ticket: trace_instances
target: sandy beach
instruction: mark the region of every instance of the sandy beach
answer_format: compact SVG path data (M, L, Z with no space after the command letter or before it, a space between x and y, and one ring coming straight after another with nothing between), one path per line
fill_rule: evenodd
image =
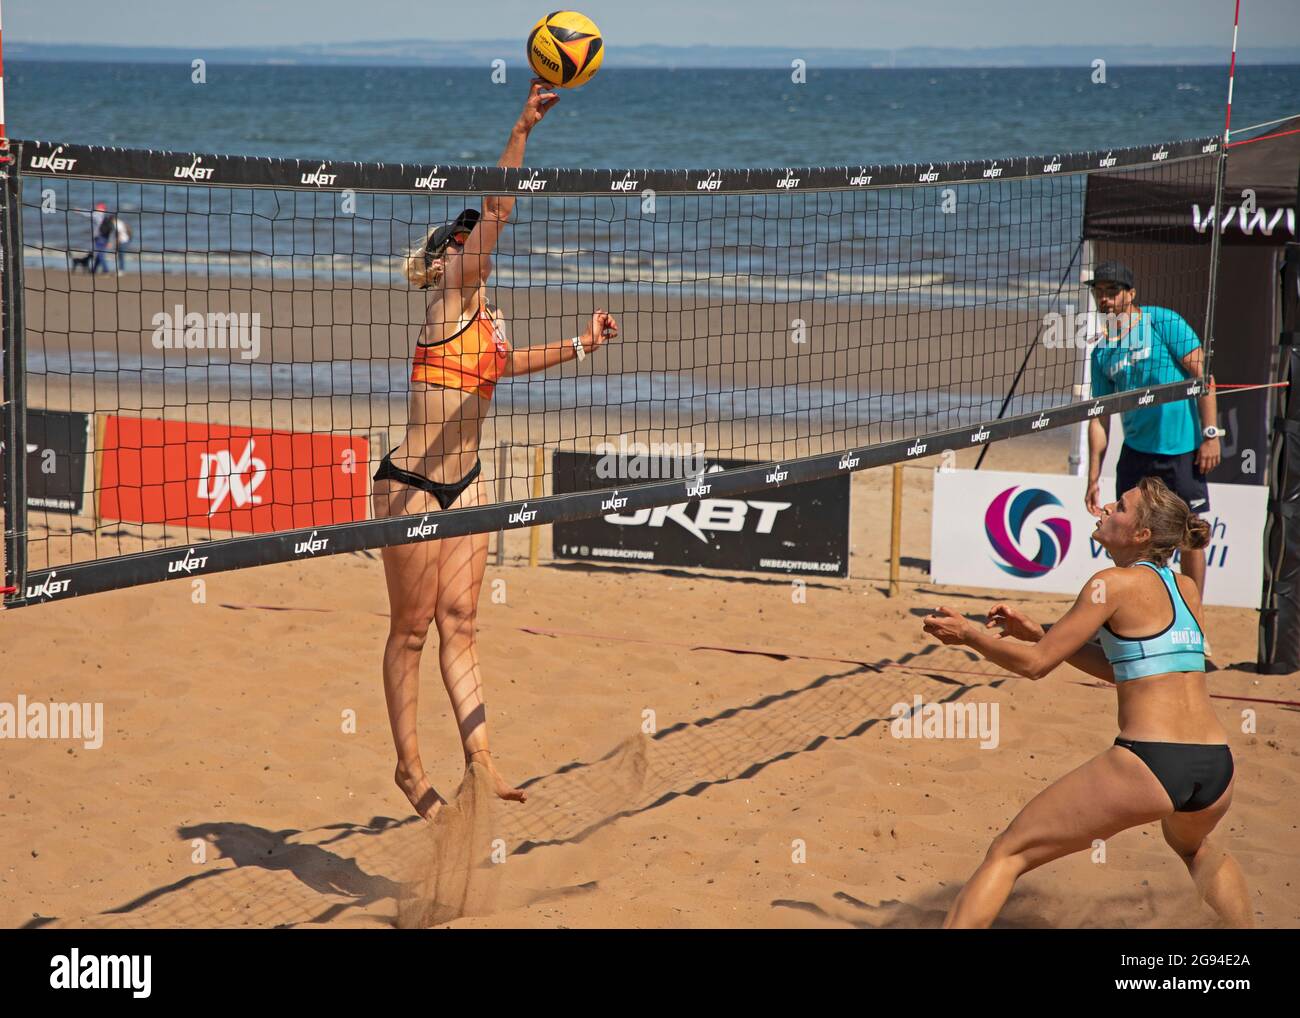
M1 698L103 704L103 746L38 739L0 741L0 924L94 926L478 925L483 926L936 926L996 832L1042 787L1107 746L1115 734L1114 691L1068 667L1035 684L924 636L919 618L939 603L980 615L999 595L928 583L933 456L905 470L902 595L888 598L890 470L853 474L849 579L805 578L804 601L783 577L579 564L551 559L549 528L541 528L541 565L528 567L529 531L510 531L498 566L495 535L478 623L494 753L502 772L528 789L526 805L501 804L465 769L431 645L424 658L423 762L439 790L457 803L432 826L414 817L392 781L393 756L379 672L388 608L379 556L368 552L207 576L200 596L187 579L0 614ZM901 392L1001 393L1023 354L1028 312L930 312L809 302L782 309L811 323L809 348L786 354L774 310L617 296L605 301L624 327L599 375L675 372L722 388L817 384ZM423 295L268 283L268 289L171 291L172 278L127 275L102 281L47 271L27 275L46 296L28 323L28 347L68 357L149 357L143 324L161 308L262 311L267 321L259 364L352 361L404 365ZM1299 818L1300 713L1297 678L1253 675L1256 613L1213 606L1205 611L1217 668L1209 681L1238 762L1237 802L1219 835L1241 860L1263 926L1300 926L1300 867L1290 846ZM30 405L368 435L375 459L405 424L405 391L235 399L209 376L178 399L145 373L50 370L29 379ZM1102 864L1077 855L1024 878L999 922L1011 926L1210 926L1215 921L1154 825L1115 837ZM844 448L945 426L944 413L904 411L880 425L798 428L776 416L757 430L731 430L630 405L526 414L500 397L484 441L575 446L624 431L643 441L704 441L710 454L778 457ZM32 566L195 540L194 533L33 512ZM895 737L891 709L918 697L997 709L997 743ZM499 293L517 346L572 334L579 309L571 293L536 290ZM986 468L1064 472L1072 430L993 445ZM1024 383L1030 392L1068 387L1075 351L1040 351ZM530 455L514 450L504 493L526 498ZM1063 614L1071 599L1038 594L1024 600L1042 622ZM483 463L496 491L496 456Z
M213 950L169 930L918 930L954 925L982 925L1010 875L1063 845L1089 847L1020 875L993 928L1144 932L1033 937L1026 954L995 933L921 970L914 934L884 938L884 993L968 1006L996 972L1016 972L1010 999L1267 991L1277 934L1238 933L1239 863L1255 928L1300 930L1300 674L1258 675L1261 610L1215 604L1194 613L1133 559L1200 542L1201 527L1148 486L1139 507L1083 517L1078 440L1129 416L1130 450L1187 448L1202 429L1223 436L1217 477L1286 485L1286 461L1267 441L1299 396L1284 378L1296 301L1281 263L1298 236L1300 22L1285 4L1124 5L1117 20L1042 3L993 18L969 5L609 6L551 14L507 4L421 10L309 5L107 5L14 3L0 74L1 475L0 520L17 609L0 603L0 930L16 931L0 997L171 1000L376 1006L429 965L392 966L404 942L377 938L378 979L349 933L289 966L294 943L232 934ZM981 625L999 601L1055 626L1081 596L1045 591L1116 563L1074 636L1103 638L1123 688L1065 664L1033 681L926 633L923 620L946 607ZM412 359L438 288L478 277L515 352L559 344L564 363L484 383L502 336L468 331L457 390L411 383ZM1276 560L1278 499L1226 485L1190 502L1208 525L1209 596L1240 604L1259 594L1257 551ZM474 619L453 565L358 545L405 540L430 553L469 526L494 526ZM499 999L503 957L462 936L451 977ZM1210 837L1159 820L1092 841L1127 819L1222 802L1233 803ZM982 882L968 884L994 842L1035 795L1108 752L993 852ZM446 801L428 821L405 795L429 805L406 726L399 771L389 706L402 724L416 714L423 774ZM649 564L677 544L695 561L752 551L754 572ZM1141 673L1196 666L1204 656L1209 703L1232 749L1232 783L1195 675ZM617 318L617 338L576 355L597 307ZM424 256L448 275L420 291L404 271ZM1156 603L1174 615L1159 633L1127 624ZM409 659L432 613L412 706ZM528 523L598 510L605 526ZM491 756L464 757L484 713ZM433 510L463 476L452 518ZM834 472L798 494L790 479Z

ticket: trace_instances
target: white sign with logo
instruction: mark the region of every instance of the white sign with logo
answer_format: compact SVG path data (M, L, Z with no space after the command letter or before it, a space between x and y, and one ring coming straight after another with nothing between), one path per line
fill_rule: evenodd
M1092 574L1112 564L1107 552L1090 537L1097 521L1084 508L1086 478L1072 475L956 470L935 472L932 521L931 579L943 584L1075 594ZM1263 563L1262 534L1265 526L1267 489L1261 486L1209 484L1211 508L1202 515L1213 531L1207 553L1205 604L1255 608L1260 604ZM1112 485L1103 477L1102 498L1113 499Z

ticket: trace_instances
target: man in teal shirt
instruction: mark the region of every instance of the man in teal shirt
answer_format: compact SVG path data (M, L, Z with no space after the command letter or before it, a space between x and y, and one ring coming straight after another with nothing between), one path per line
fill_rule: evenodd
M1100 263L1088 284L1107 323L1107 334L1094 347L1091 356L1092 396L1096 397L1204 377L1204 351L1194 330L1179 314L1168 308L1138 305L1132 271L1121 262ZM1132 488L1145 476L1158 476L1198 514L1210 509L1206 476L1221 460L1216 401L1212 377L1206 391L1196 402L1190 398L1132 410L1122 414L1124 440L1116 472L1116 497ZM1089 467L1086 506L1093 515L1100 515L1099 476L1108 441L1109 419L1093 418L1089 425ZM1204 591L1205 551L1182 551L1180 569Z

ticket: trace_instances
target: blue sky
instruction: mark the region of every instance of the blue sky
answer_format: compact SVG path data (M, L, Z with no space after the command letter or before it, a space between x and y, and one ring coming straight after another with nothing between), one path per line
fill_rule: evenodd
M819 46L859 48L923 46L965 47L1115 43L1230 46L1234 0L956 0L737 0L725 3L696 0L579 0L577 8L595 19L611 44L654 43ZM409 38L453 40L523 37L538 17L560 6L553 0L423 0L12 0L3 0L4 36L26 42L190 46L273 45ZM1300 44L1300 0L1243 0L1242 52L1254 45Z

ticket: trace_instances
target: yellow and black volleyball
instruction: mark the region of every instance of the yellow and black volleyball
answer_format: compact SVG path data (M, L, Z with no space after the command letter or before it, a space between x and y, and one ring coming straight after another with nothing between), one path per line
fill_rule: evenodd
M557 11L540 20L528 35L527 54L530 65L538 76L559 87L571 88L583 85L596 73L603 59L603 42L598 28L588 17L576 11Z

